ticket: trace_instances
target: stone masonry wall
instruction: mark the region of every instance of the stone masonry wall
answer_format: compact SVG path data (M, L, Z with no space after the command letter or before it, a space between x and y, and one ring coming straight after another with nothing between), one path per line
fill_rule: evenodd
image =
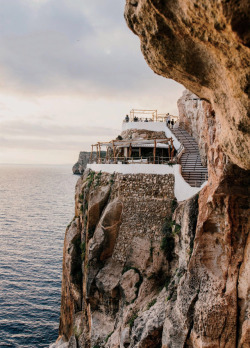
M162 238L161 231L164 219L169 212L171 202L174 198L174 175L154 175L144 174L128 175L116 174L115 183L112 194L113 198L117 197L122 198L123 205L122 216L122 222L113 255L113 259L121 261L125 261L127 256L128 246L133 237L138 237L147 238L151 241L158 241Z

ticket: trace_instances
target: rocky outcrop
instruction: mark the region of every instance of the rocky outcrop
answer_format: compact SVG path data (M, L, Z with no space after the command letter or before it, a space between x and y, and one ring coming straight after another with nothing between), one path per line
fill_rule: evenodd
M80 347L106 347L133 346L139 342L141 347L149 347L152 342L160 342L165 315L164 309L166 297L168 293L167 287L172 274L176 272L176 257L173 250L168 249L167 243L172 242L180 233L180 226L171 220L173 210L176 204L174 197L174 175L149 175L143 174L131 175L96 173L88 171L78 181L76 188L76 216L68 227L65 236L63 266L62 296L61 313L58 346L75 340ZM167 224L163 232L162 228L165 220Z
M162 1L158 0L126 0L125 17L130 28L140 38L142 52L148 64L157 74L176 80L201 98L210 102L213 109L221 126L219 141L224 153L228 155L232 162L245 169L249 169L249 101L248 97L249 89L249 25L245 25L249 19L249 2L244 0L238 1L223 1L197 0L193 1L173 0Z
M133 347L174 347L237 347L244 348L249 346L249 243L247 239L249 227L249 199L247 189L249 185L249 173L231 163L221 149L218 138L217 120L209 105L205 105L206 109L203 113L202 126L197 120L193 121L194 133L203 134L199 141L207 143L206 154L209 173L209 183L198 195L177 205L173 192L174 177L170 176L145 175L128 175L87 172L79 179L76 189L76 217L66 232L64 253L60 337L59 342L68 341L69 348L75 341L78 347ZM75 276L74 265L80 270L82 282ZM189 117L183 114L183 121L188 122ZM75 245L75 239L80 236L81 240ZM73 252L78 248L78 253Z
M159 139L166 138L166 136L165 132L153 131L146 130L140 129L130 129L125 131L124 131L121 133L122 139L126 140L129 139L135 140L140 139Z
M80 175L82 175L84 171L85 170L90 157L90 152L81 151L79 154L79 156L78 160L74 165L72 168L73 174Z
M72 347L139 348L159 347L166 348L218 348L245 348L250 346L249 269L250 250L249 235L249 185L248 156L246 78L249 36L245 18L247 11L247 1L191 1L127 0L125 16L130 27L141 39L142 49L148 63L158 74L173 78L186 86L202 100L196 100L191 92L186 91L179 102L181 125L197 139L203 160L207 164L209 176L208 183L198 195L177 205L173 193L173 177L152 175L124 175L87 172L78 182L76 190L76 217L66 231L64 253L60 336L56 346Z

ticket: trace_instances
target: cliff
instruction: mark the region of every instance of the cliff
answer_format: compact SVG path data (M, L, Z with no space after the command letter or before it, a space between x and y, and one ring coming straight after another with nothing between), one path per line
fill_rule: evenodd
M72 168L73 174L80 175L82 175L86 167L90 157L90 152L81 151L79 154L78 160L74 165Z
M127 0L125 17L131 29L140 37L142 50L147 62L156 73L179 81L193 92L186 91L178 103L180 114L180 123L198 142L203 162L208 164L209 182L198 195L177 204L173 192L174 178L170 175L128 175L87 172L78 181L76 189L76 215L66 232L64 250L60 336L57 345L67 347L145 348L149 347L176 348L233 348L246 348L250 346L250 307L249 296L250 290L249 191L249 160L248 151L249 141L247 111L247 84L249 32L246 23L249 4L245 1L191 1Z
M130 28L140 38L142 52L149 66L159 75L174 79L182 84L202 99L209 101L221 125L221 131L219 135L219 141L223 150L235 164L245 169L249 169L249 82L249 43L250 33L249 18L250 10L249 2L245 0L214 1L206 0L168 0L164 1L156 0L126 0L125 17Z
M249 254L248 225L249 206L247 190L249 183L249 173L232 164L222 152L217 137L217 121L209 103L202 102L202 106L194 104L191 109L189 100L180 119L181 124L186 124L194 134L202 134L199 143L202 151L204 142L208 145L205 150L209 172L209 184L197 196L177 204L173 193L174 177L170 175L128 175L87 172L78 181L76 188L76 215L66 232L64 250L60 335L58 346L65 341L65 347L177 347L249 347ZM193 120L199 111L202 123Z

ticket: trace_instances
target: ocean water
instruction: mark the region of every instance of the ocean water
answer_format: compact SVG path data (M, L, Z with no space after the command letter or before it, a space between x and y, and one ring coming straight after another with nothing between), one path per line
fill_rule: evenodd
M74 189L77 177L72 174L70 167L52 166L48 167L40 166L35 167L29 166L6 166L0 165L0 172L0 347L19 347L30 348L47 347L56 340L58 332L60 309L61 284L63 245L64 235L66 227L74 215Z

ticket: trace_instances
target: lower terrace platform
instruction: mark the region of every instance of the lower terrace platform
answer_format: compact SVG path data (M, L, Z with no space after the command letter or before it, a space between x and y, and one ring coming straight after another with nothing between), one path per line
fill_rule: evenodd
M111 174L115 172L123 174L153 174L164 175L173 174L175 178L174 191L176 197L178 201L182 201L190 198L201 190L206 184L206 182L200 187L191 187L184 179L181 174L181 166L178 164L169 165L155 164L131 163L128 165L118 164L120 163L114 164L108 164L92 163L87 165L87 168L97 172L101 171Z

